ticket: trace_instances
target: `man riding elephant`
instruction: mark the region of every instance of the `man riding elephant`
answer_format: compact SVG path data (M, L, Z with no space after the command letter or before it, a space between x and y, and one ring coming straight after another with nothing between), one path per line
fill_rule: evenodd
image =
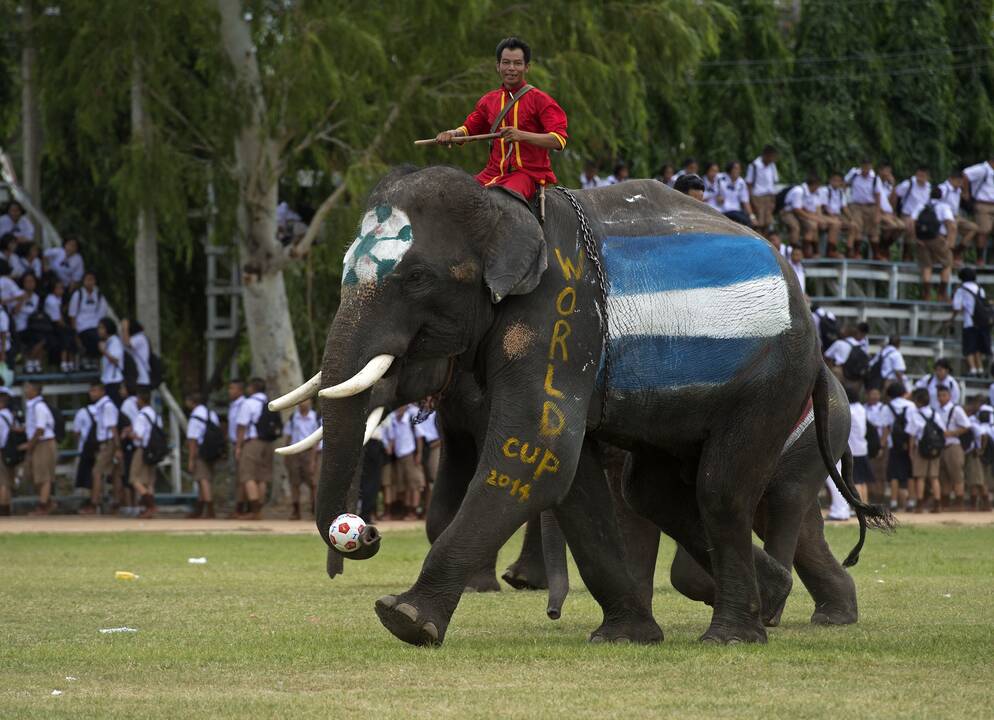
M592 518L588 508L611 506L602 468L587 439L606 441L633 452L623 491L632 506L679 542L716 581L712 621L702 639L717 642L764 641L761 607L779 607L791 588L790 571L751 542L753 519L784 445L811 398L820 455L837 478L827 441L829 380L802 290L784 260L750 230L651 180L574 193L564 190L550 195L544 229L523 201L500 188L483 189L468 175L451 167L391 172L372 192L356 239L345 258L341 304L329 331L322 371L303 392L322 385L325 461L318 493L317 528L330 549L329 524L344 509L358 462L372 385L389 371L410 401L444 392L456 366L474 373L487 398L486 432L465 498L451 523L433 544L415 586L399 596L384 596L375 605L383 625L402 640L416 644L441 644L468 577L528 519L553 508L588 588L605 613L593 639L655 642L661 633L625 566L617 524L608 512ZM379 545L372 537L345 558L368 559ZM858 505L857 511L879 516L880 510Z
M567 116L552 97L525 82L530 67L531 51L528 45L518 38L510 37L501 41L496 50L497 72L502 81L501 87L484 95L460 127L439 133L435 139L440 143L450 143L454 137L499 132L501 137L492 141L488 164L475 178L483 186L500 186L518 193L528 201L533 197L538 186L556 183L556 178L551 167L549 150L563 151L567 142Z

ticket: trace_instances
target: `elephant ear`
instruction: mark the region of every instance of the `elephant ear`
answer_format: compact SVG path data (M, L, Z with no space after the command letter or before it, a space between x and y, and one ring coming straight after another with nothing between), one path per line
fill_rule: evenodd
M508 296L526 294L535 289L547 267L547 248L542 228L525 200L516 193L498 187L488 189L492 205L496 209L492 235L485 252L484 269L484 279L490 291L492 303L498 303Z

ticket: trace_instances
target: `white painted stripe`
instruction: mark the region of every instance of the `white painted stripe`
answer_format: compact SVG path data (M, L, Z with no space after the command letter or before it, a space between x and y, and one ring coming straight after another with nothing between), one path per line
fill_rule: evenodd
M810 409L800 424L795 428L786 441L782 450L782 454L787 452L792 447L811 424L814 420L813 409Z
M704 337L719 339L772 337L790 328L791 324L788 287L780 274L750 280L726 286L688 289L629 295L609 295L608 302L609 331L612 338L635 335L639 336Z

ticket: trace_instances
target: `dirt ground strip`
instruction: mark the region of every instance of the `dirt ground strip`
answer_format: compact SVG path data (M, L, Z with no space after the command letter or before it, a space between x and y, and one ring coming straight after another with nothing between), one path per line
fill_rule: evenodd
M247 521L220 519L215 520L175 518L158 518L150 520L110 517L51 516L47 517L17 517L0 519L0 534L37 532L54 533L125 532L212 533L262 533L306 535L317 533L312 521L290 521L282 519L266 519L251 522ZM994 513L958 512L936 514L897 514L899 525L994 525ZM383 531L414 529L423 526L422 521L384 521L376 524ZM832 523L843 525L855 525L855 518L846 522Z

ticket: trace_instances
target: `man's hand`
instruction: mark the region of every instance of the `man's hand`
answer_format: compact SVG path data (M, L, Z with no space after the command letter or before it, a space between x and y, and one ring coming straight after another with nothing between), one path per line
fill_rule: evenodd
M106 342L101 340L98 344L98 349L101 354L105 353L106 349Z
M456 130L449 130L438 133L435 139L437 143L450 147L453 145L452 141L454 137L462 136L463 132Z
M525 133L518 128L510 127L506 127L501 130L501 138L508 142L519 142L525 140Z

